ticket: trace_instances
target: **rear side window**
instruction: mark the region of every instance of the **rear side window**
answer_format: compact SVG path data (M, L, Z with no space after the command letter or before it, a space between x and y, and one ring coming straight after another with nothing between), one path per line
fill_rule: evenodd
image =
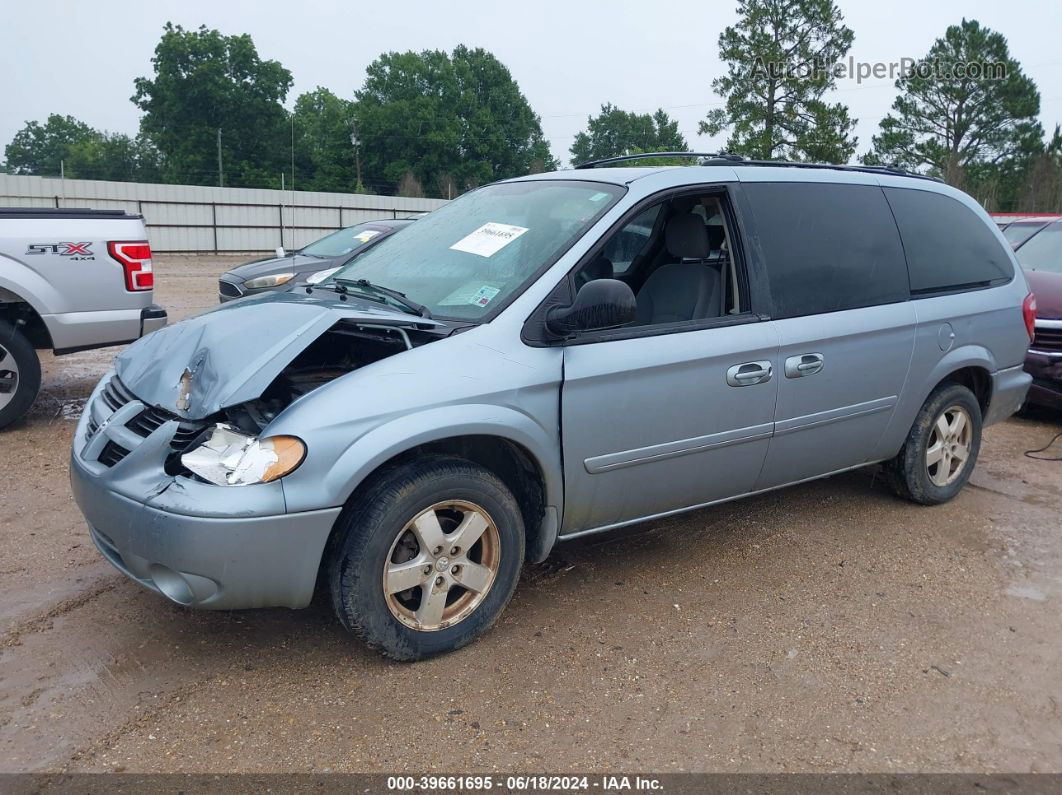
M775 318L795 317L904 301L909 298L908 276L898 232L881 189L875 186L807 183L746 183L742 186L752 205L770 284Z
M910 272L911 292L915 295L977 288L1009 281L1013 275L1013 268L1008 254L989 226L968 207L949 196L924 190L887 188L885 192L899 227Z

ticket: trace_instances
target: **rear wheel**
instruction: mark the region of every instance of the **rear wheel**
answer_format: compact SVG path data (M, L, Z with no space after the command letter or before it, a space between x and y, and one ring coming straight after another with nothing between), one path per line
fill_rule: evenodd
M891 485L899 495L919 503L929 505L943 503L953 498L967 482L975 464L981 442L982 420L980 407L973 393L966 387L956 384L945 384L935 390L920 410L900 453L885 466Z
M329 580L335 612L343 625L373 647L398 660L414 660L460 648L487 630L502 612L515 588L523 562L524 530L518 503L502 482L489 471L462 459L440 457L413 461L381 474L343 514L329 568Z
M17 327L5 321L0 320L0 430L22 418L30 408L39 391L41 378L40 364L35 351L28 340Z

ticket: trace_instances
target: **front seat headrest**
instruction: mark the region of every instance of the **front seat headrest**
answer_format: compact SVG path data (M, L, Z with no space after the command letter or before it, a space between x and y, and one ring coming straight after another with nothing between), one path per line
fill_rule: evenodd
M585 284L590 281L601 279L610 279L614 277L614 268L612 262L606 256L600 255L585 266L576 276L576 289L581 288Z
M714 224L709 224L707 227L709 246L710 250L714 251L721 249L725 239L724 229L722 225Z
M709 255L709 247L707 230L703 220L699 216L691 214L673 216L668 222L665 231L665 241L666 247L671 256L680 259L706 259Z

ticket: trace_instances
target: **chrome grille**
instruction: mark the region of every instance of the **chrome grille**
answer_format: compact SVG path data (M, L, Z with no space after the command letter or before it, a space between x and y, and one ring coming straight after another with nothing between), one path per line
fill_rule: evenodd
M159 427L171 420L181 420L178 416L164 409L148 406L125 422L125 427L139 437L146 438ZM120 409L137 399L115 374L108 382L97 398L108 410L103 414L109 414ZM171 450L178 454L185 452L208 423L201 421L180 421L178 428L170 444ZM126 457L131 451L126 447L112 440L108 440L99 454L98 461L108 467L112 467ZM100 428L95 415L90 406L90 417L87 429L90 440Z
M127 456L129 451L114 442L108 442L104 447L98 459L103 464L108 467L112 467Z
M1034 339L1031 345L1032 349L1062 351L1062 328L1049 328L1041 326L1036 326Z

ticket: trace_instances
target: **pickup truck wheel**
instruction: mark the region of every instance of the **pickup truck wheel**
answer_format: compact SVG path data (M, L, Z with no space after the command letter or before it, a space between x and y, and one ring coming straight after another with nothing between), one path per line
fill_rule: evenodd
M896 458L886 464L886 473L895 492L903 497L925 505L939 504L951 500L967 482L976 462L981 441L982 417L978 401L969 389L957 384L945 384L934 391L920 410L904 444Z
M342 624L372 647L397 660L416 660L456 649L482 635L500 615L516 587L524 557L524 528L518 503L503 483L491 472L462 458L432 457L403 464L380 475L341 516L329 568L329 582L335 611Z
M0 430L24 417L39 392L41 379L40 363L32 346L25 336L13 325L0 319Z

